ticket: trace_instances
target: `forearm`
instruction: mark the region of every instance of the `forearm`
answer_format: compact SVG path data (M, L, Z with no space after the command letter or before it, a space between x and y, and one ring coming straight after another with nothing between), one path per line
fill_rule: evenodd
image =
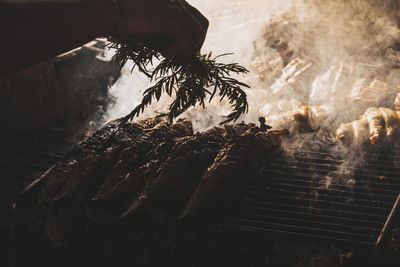
M94 39L107 33L109 29L112 17L112 11L107 5L105 0L44 0L10 1L0 0L0 29L2 37L0 47L3 59L0 65L0 75L17 70L22 68L39 62L75 48Z

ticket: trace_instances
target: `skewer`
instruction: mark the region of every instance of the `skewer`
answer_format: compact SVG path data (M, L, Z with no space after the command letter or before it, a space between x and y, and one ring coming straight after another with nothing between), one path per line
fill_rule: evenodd
M400 205L400 194L399 194L393 207L378 238L375 246L377 250L378 249L383 247L387 241L391 232L394 223L399 213Z

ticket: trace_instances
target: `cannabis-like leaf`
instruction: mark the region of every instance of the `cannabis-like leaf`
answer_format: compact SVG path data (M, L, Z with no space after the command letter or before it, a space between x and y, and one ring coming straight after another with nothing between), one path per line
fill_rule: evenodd
M212 58L212 53L201 55L199 54L188 62L183 62L175 58L163 58L159 52L140 43L126 39L119 39L111 46L117 50L113 60L122 67L128 60L132 60L134 64L134 68L136 67L148 77L152 81L156 83L144 92L142 102L129 114L120 120L123 124L137 116L155 99L158 101L164 93L171 97L175 97L169 108L168 118L171 122L189 108L198 104L204 107L208 96L209 103L217 94L221 100L227 98L233 110L221 124L232 122L237 120L240 116L248 111L248 106L246 93L242 89L242 87L250 88L249 86L231 77L232 74L244 74L249 73L247 69L235 63L229 64L218 63L215 59L229 54L222 55ZM155 68L149 69L153 64L154 59L161 61Z

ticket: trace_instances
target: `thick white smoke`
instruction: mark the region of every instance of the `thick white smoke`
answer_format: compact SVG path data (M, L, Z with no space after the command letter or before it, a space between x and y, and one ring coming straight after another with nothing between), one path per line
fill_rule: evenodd
M246 121L256 122L259 116L265 116L269 124L276 128L290 128L293 112L302 105L315 106L314 123L333 130L341 123L357 119L369 106L383 106L392 107L400 79L400 73L394 66L400 65L400 47L393 45L400 36L395 14L391 11L390 0L374 1L352 1L334 0L330 1L310 0L297 1L249 0L191 0L190 2L210 19L210 28L203 52L212 51L216 54L231 52L236 53L224 60L237 62L251 69L252 73L243 79L253 87L247 92L250 108L249 113L241 118ZM120 79L111 91L116 99L116 104L109 111L110 120L125 115L141 100L141 95L149 84L146 77L137 72L131 73L128 65ZM185 115L191 118L197 131L217 124L222 120L221 116L228 114L230 110L229 105L215 101L204 110L200 107L189 110ZM168 109L168 99L164 99L147 110L141 117L153 116ZM251 62L256 58L257 62Z
M212 51L214 55L225 53L234 53L234 55L221 59L230 62L237 62L248 67L254 54L254 42L260 34L262 30L268 22L271 14L285 11L290 5L290 1L242 0L222 0L218 1L208 0L192 0L187 2L189 2L200 10L210 21L210 26L207 38L202 50L204 52ZM118 118L127 114L140 102L143 91L150 85L146 77L137 71L131 72L131 66L126 66L120 79L111 89L110 91L116 102L114 106L108 110L109 119L113 119ZM222 116L228 114L230 110L229 106L223 103L216 101L203 110L199 107L188 111L186 115L190 117L193 121L196 130L202 130L217 124L223 120ZM169 99L163 99L163 101L156 103L146 111L140 118L143 118L156 115L167 110Z

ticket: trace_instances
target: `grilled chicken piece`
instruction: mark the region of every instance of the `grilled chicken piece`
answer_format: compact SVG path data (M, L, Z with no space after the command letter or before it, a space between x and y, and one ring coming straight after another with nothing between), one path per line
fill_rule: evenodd
M257 57L251 62L251 66L260 79L267 82L270 82L277 78L284 66L281 58L277 52L276 54L269 56L261 56Z
M364 82L366 81L362 80L358 82L353 86L350 96L350 98L354 100L359 100L377 104L378 105L381 100L389 93L389 88L387 84L379 80L374 80L367 86L365 86Z
M384 116L379 108L369 108L364 114L362 119L364 119L368 122L369 126L370 134L370 140L371 144L374 144L379 140L385 135L385 127L386 125L385 120L385 116Z
M324 105L318 106L310 106L307 105L303 106L299 106L292 114L292 127L288 127L297 131L302 132L312 132L318 130L325 121L327 119L329 111L329 107Z
M346 144L347 145L353 144L357 145L361 145L366 140L368 140L369 136L369 126L367 121L365 120L358 120L350 123L342 124L341 124L336 133L337 139L338 140Z
M192 124L187 120L179 120L172 126L166 122L161 122L154 127L146 130L129 146L122 151L116 165L110 170L99 189L95 197L100 198L102 194L106 192L125 178L129 174L152 160L164 160L168 155L175 143L175 139L187 136L193 136Z
M40 195L40 201L45 202L56 200L58 201L67 198L71 200L85 199L89 199L94 196L99 189L108 185L110 176L116 179L119 177L116 169L125 175L129 172L125 169L132 167L125 163L129 162L134 167L140 166L148 162L150 158L156 158L163 153L167 155L174 144L173 137L179 137L192 134L191 125L188 121L178 121L173 127L161 119L152 119L128 124L119 129L116 123L112 123L96 133L94 136L85 141L70 152L61 160L56 165L47 175L39 178L44 181L44 186ZM129 154L135 146L140 148Z
M224 135L228 140L237 138L243 134L251 128L255 128L255 124L251 124L239 123L240 124L229 125L225 125L224 127L225 131Z
M274 148L271 138L271 133L260 132L255 134L247 131L234 142L226 144L220 151L212 164L205 173L187 205L181 215L181 218L186 218L202 216L214 212L218 212L218 208L224 207L227 208L232 207L232 202L240 197L246 185L254 174L262 164L269 160Z
M301 132L311 132L316 130L315 126L316 127L319 127L314 123L313 119L314 117L313 113L313 109L310 106L306 105L305 106L301 106L296 110L295 111L292 116L295 128L299 130Z
M130 124L125 128L130 130L128 130L118 134L115 132L118 127L116 122L112 122L76 147L57 163L47 175L40 178L45 185L42 190L40 199L45 202L54 199L58 194L60 198L60 192L68 183L72 184L80 180L80 183L85 180L85 177L90 177L95 175L92 170L97 169L99 164L105 164L99 159L108 154L107 159L113 161L115 157L115 153L119 153L118 148L115 144L119 142L126 144L137 136L143 129L139 123ZM110 163L111 167L113 165L111 161Z
M295 58L286 65L282 72L281 76L271 85L271 89L273 94L279 94L279 93L283 94L294 93L302 95L304 93L297 88L296 83L299 79L300 76L304 74L307 70L311 68L312 64L305 61L300 58Z
M137 212L150 205L164 212L167 212L175 217L178 216L194 191L199 182L202 175L215 158L218 152L227 140L223 136L224 130L216 127L203 133L197 133L194 137L179 143L166 160L151 177L148 178L143 190L124 213L122 217L130 218Z
M397 136L399 134L400 126L400 113L387 108L379 108L385 121L386 131L386 139L391 142L395 140L392 139Z
M276 129L289 129L290 132L312 132L318 130L325 122L328 117L330 113L330 107L327 105L313 106L305 105L301 105L292 100L293 101L286 101L282 100L275 103L266 104L260 111L260 114L265 117L266 123Z
M395 103L396 110L400 110L400 93L398 93L395 99L394 105Z
M128 231L141 236L144 225L155 225L175 224L180 213L189 216L202 214L206 216L208 211L222 211L233 202L239 200L247 182L263 167L268 164L273 150L280 145L280 139L287 133L276 131L271 133L263 131L254 124L240 124L228 126L224 129L217 127L203 133L193 134L191 123L183 119L171 125L162 120L146 120L148 121L131 123L121 128L112 123L78 146L25 190L17 204L18 213L24 218L22 223L31 226L46 242L66 247L75 246L83 235L95 243L99 240L87 235L88 231L95 231L97 237L109 232L113 234Z
M360 144L368 140L372 144L376 144L377 142L386 141L391 142L393 141L393 137L398 135L400 128L400 113L387 108L380 108L372 107L367 109L365 113L359 118L361 119L351 123L343 124L339 127L336 133L337 139L344 143L349 144L353 143Z

